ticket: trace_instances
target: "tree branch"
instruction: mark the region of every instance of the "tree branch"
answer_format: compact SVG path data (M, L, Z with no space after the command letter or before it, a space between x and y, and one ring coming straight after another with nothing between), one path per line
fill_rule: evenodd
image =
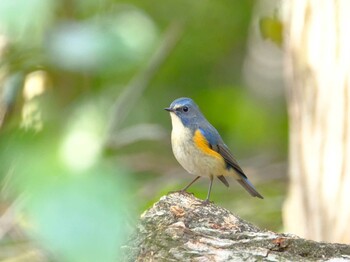
M350 259L350 245L323 243L306 240L293 235L276 233L262 230L236 216L229 211L214 204L203 205L202 201L189 194L174 193L163 197L151 208L143 213L136 231L123 249L123 261L255 261L326 261L330 259Z

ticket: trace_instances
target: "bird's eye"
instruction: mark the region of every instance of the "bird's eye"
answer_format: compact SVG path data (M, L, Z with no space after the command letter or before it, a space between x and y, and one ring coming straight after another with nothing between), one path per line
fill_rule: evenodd
M185 106L184 108L183 106L183 111L186 112L190 109L189 108Z

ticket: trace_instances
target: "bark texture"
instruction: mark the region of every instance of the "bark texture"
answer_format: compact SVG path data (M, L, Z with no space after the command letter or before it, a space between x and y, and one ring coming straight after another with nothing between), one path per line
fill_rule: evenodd
M333 261L338 258L340 262L350 259L350 245L319 243L313 241L305 240L293 235L279 234L269 231L262 230L236 216L229 211L213 204L203 205L202 201L189 194L174 193L163 197L151 208L142 214L136 231L123 249L123 261L254 261Z
M290 147L289 172L290 182L289 195L284 208L284 223L287 231L309 239L345 243L350 243L350 145L350 32L350 0L292 0L283 2L285 21L284 25L285 39L285 64L288 89L288 104L290 124Z

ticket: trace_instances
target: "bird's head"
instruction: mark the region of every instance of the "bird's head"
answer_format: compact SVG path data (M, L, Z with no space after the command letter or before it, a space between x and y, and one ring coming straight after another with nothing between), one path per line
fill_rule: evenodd
M203 117L201 112L200 112L199 108L192 99L183 97L185 98L179 98L173 101L170 106L169 108L165 108L166 111L169 111L173 120L177 118L181 120L181 121L184 126L188 126L199 118Z

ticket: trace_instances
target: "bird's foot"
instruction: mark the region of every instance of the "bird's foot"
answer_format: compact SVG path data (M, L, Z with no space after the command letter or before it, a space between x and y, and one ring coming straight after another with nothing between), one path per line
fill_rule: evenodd
M201 206L206 206L210 204L213 204L215 202L208 200L210 199L206 199L206 200L200 202L194 205Z
M171 191L170 192L169 190L168 195L176 193L183 194L189 194L193 195L193 193L190 193L185 190L181 189L183 190Z
M203 201L202 204L203 205L205 206L213 203L213 202L208 199L207 199Z

